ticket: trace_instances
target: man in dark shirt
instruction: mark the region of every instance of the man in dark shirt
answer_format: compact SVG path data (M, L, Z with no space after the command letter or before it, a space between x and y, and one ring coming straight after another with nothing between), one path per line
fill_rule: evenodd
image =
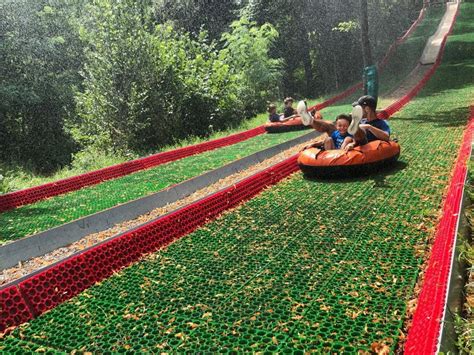
M376 112L376 99L369 95L364 95L351 105L354 107L359 105L362 109L362 117L360 121L354 116L348 131L349 133L354 135L354 137L356 144L362 145L375 140L389 141L391 132L388 123L384 120L378 119Z
M289 118L295 115L295 111L293 107L292 107L294 100L292 97L288 97L284 99L284 106L283 117L285 118Z
M349 127L348 132L354 136L355 142L347 145L345 149L351 149L356 145L362 145L377 139L387 141L390 139L390 127L386 121L378 119L376 113L376 101L372 96L364 95L357 100L353 105L354 106L360 105L362 109L362 119L353 117ZM328 133L330 136L336 129L334 123L320 119L314 119L311 123L312 127L318 131Z

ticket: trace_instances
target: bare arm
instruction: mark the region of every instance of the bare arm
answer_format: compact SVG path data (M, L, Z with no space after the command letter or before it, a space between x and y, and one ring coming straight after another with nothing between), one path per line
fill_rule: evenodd
M298 115L293 115L285 118L284 115L280 120L281 122L285 122L296 117Z
M362 124L358 127L365 129L363 130L369 131L378 139L385 141L389 141L390 137L388 133L384 131L369 124Z

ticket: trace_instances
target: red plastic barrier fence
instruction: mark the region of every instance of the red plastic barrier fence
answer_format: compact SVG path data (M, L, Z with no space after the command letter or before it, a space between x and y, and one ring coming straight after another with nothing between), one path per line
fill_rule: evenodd
M266 132L262 126L226 137L153 155L87 173L22 190L0 195L0 212L36 202L51 197L77 190L82 188L127 175L138 171L207 151L234 144L261 134ZM404 42L422 20L424 13L424 9L422 9L418 18L412 25L403 37L396 40L390 47L384 58L379 66L380 70L385 65L391 55L398 45ZM360 82L322 103L312 106L310 109L320 110L350 95L363 86L362 82Z
M403 97L390 105L385 109L377 114L377 118L387 119L403 107L414 97L418 94L418 93L425 85L435 72L440 64L443 56L446 44L447 38L452 32L457 17L459 12L459 6L451 24L448 33L445 35L441 44L439 53L435 62L430 69L424 76L416 86L415 86Z
M11 286L0 291L0 334L8 330L8 327L18 325L27 321L33 318L33 316L24 300L16 286Z
M422 287L417 303L417 307L409 330L405 347L405 354L433 354L437 352L440 342L442 321L445 310L454 248L463 192L467 171L467 161L470 155L472 141L474 134L474 106L471 106L470 119L464 134L463 141L444 202L443 207L443 213L436 230L435 239ZM432 66L432 71L436 70L441 61L445 48L447 38L452 32L459 10L459 4L449 31L443 40L436 63Z
M0 290L0 333L13 326L19 325L73 297L96 282L103 280L122 268L136 261L145 254L159 250L175 240L191 232L205 223L217 217L220 213L241 203L251 198L267 187L276 183L298 170L296 155L232 186L136 229L125 233L114 239L89 249L84 252L53 265L44 271L38 273L15 285Z
M471 145L474 133L474 106L471 107L470 121L465 131L463 141L453 173L447 195L444 201L442 217L438 225L433 246L421 292L419 296L417 305L412 324L409 330L405 347L405 354L427 354L436 353L438 349L442 323L446 305L447 295L458 223L465 180L467 173L467 161L471 152Z
M22 190L0 195L0 212L36 202L40 200L80 189L84 187L94 185L104 181L120 177L145 169L193 155L218 148L234 144L261 134L265 132L263 126L250 130L207 142L181 148L126 162L91 172Z

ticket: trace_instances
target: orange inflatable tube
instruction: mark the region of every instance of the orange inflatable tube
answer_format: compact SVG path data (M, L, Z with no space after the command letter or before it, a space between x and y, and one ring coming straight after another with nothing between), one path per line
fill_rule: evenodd
M304 125L300 116L296 116L296 117L287 121L283 122L267 122L264 126L265 130L269 133L279 133L291 131L302 130L311 128L311 126L306 126ZM318 119L322 119L321 113L317 112L315 118Z
M306 126L304 126L300 117L299 116L284 122L267 122L264 126L265 130L269 133L278 133L292 131L307 129L312 127Z
M379 140L375 140L364 145L356 147L352 151L336 150L331 150L325 151L318 148L308 148L301 152L298 158L298 164L305 175L319 177L333 177L346 175L351 176L365 172L374 171L397 160L400 153L400 145L394 141L387 142Z

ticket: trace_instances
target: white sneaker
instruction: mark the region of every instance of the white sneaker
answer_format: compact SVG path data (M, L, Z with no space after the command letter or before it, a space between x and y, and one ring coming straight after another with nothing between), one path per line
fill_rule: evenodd
M308 112L306 102L303 100L302 100L298 102L297 108L297 112L300 116L304 125L307 126L311 125L313 121L313 116Z
M361 106L357 105L353 107L352 112L352 119L347 131L348 131L349 134L354 135L357 131L359 127L359 124L363 116L363 110Z

